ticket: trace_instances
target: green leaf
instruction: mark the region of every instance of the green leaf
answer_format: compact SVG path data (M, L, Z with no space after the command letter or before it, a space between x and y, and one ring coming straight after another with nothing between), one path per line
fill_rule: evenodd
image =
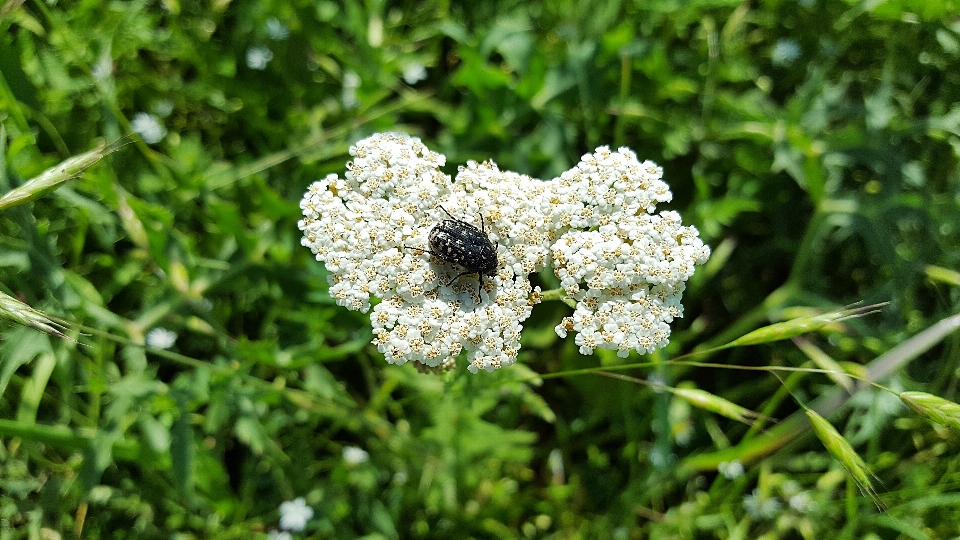
M27 327L18 326L4 331L4 339L0 344L0 395L5 395L7 386L14 373L22 366L28 363L41 354L52 354L50 341L41 334Z
M143 414L138 417L137 422L143 436L152 451L158 454L165 454L171 451L171 432L169 428L152 415L147 414Z
M190 414L185 405L180 402L179 413L174 422L171 432L171 440L170 449L174 482L181 493L189 495L192 491L193 481L194 438L190 418Z
M267 445L262 428L258 419L250 416L242 416L235 421L234 432L238 439L248 446L255 455L262 455Z
M83 462L80 472L80 477L84 491L88 493L99 484L103 473L113 460L113 444L120 439L120 432L114 429L108 431L100 430L96 432L83 452Z

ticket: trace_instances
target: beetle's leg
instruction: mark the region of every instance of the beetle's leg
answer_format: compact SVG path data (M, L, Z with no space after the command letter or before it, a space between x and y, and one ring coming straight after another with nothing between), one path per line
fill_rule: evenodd
M454 283L461 277L466 275L477 274L477 272L467 271L461 273L448 282L447 286L451 286ZM479 273L478 276L479 278Z
M467 271L456 276L450 280L447 284L447 286L451 286L462 276L467 274Z
M451 286L456 280L465 275L477 274L478 278L478 299L482 290L483 284L483 275L477 272L463 272L454 278L449 282L447 286Z
M486 235L485 230L484 219L482 213L480 213L478 212L481 218L481 232L485 235Z

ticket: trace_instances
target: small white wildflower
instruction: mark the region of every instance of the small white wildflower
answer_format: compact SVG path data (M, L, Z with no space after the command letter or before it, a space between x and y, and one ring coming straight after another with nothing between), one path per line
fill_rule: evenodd
M427 78L427 73L425 67L419 63L411 63L404 67L402 75L403 80L408 84L412 85Z
M264 70L273 58L273 53L268 47L262 46L249 47L246 53L246 64L250 69L259 70Z
M801 513L809 513L815 511L817 508L816 500L815 502L808 491L803 491L790 497L788 503L791 508Z
M270 38L274 40L286 40L289 36L289 31L288 27L275 17L270 17L265 24L267 33Z
M161 141L166 136L167 131L156 116L144 112L140 112L136 114L131 122L131 129L140 135L144 142L148 144L155 144Z
M270 530L268 533L268 538L271 540L292 540L292 535L288 532L284 531Z
M286 501L281 504L279 509L280 513L279 527L284 530L298 532L304 530L306 523L314 516L314 510L306 504L304 497L299 497L292 501Z
M723 462L718 465L718 472L728 480L732 480L742 476L745 472L743 464L738 460L734 460L729 462Z
M771 60L774 65L781 66L788 66L798 59L801 54L801 47L795 40L787 38L780 38L771 50Z
M153 103L152 108L153 112L162 118L169 116L173 111L174 107L174 103L168 99L163 99L157 101Z
M352 446L348 446L343 448L342 454L344 461L351 465L358 465L367 462L369 458L369 454L364 450L358 447Z
M176 332L161 327L157 327L148 332L145 339L146 345L152 347L160 349L169 349L174 345L178 336Z
M349 70L344 73L343 81L342 98L343 106L348 109L357 107L360 104L357 98L357 90L361 84L361 79L358 74Z
M744 497L743 504L745 510L750 517L757 519L771 519L776 516L777 512L780 510L781 504L777 498L765 496L760 494L759 489L754 489L752 493Z

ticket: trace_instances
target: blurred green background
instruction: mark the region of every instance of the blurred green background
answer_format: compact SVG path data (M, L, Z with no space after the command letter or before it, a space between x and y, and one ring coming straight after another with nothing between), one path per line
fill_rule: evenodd
M960 309L960 7L955 0L559 1L81 1L0 2L0 118L3 158L0 192L6 192L61 161L137 130L143 135L44 198L0 213L0 290L48 314L84 325L79 344L0 320L0 538L253 538L278 528L279 503L301 496L316 513L296 538L949 538L960 533L960 435L919 418L889 392L865 389L825 414L871 467L886 510L880 512L805 428L791 435L752 428L628 379L567 373L580 368L648 362L622 375L704 390L779 420L837 388L838 382L817 372L780 373L668 364L668 359L729 341L769 322L849 304L888 302L879 312L788 341L738 348L693 359L725 365L819 367L827 360L858 376L885 351L899 351L882 383L895 391L922 390L956 401L960 340L949 332L913 354L894 348ZM409 366L389 366L371 344L368 316L336 306L327 293L325 270L300 243L298 202L309 184L331 172L343 175L351 142L386 129L408 132L447 157L446 173L473 158L543 179L557 176L599 145L626 146L663 166L677 209L715 251L689 284L669 348L651 357L582 356L552 329L570 309L558 302L539 305L526 325L519 363L495 373L422 375ZM146 334L159 327L177 333L168 350L143 349Z

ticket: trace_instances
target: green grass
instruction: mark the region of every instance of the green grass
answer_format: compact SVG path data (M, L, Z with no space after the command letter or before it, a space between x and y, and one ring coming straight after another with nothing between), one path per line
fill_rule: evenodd
M0 538L252 538L278 528L280 503L303 496L315 514L296 538L818 538L937 539L960 535L957 413L960 307L960 6L955 1L573 2L384 2L380 1L30 2L0 4L0 460ZM328 293L327 272L300 243L298 203L310 183L331 173L344 174L349 145L376 132L406 131L445 156L449 175L469 160L494 160L500 168L546 179L557 176L599 145L626 146L663 166L676 209L714 251L687 285L684 318L673 322L670 346L649 356L580 355L572 338L558 339L553 328L573 311L560 300L541 303L526 322L518 364L490 373L419 374L411 365L389 366L372 344L369 316L337 306ZM171 349L144 347L146 335L157 327L178 333ZM137 137L138 113L149 113L166 131ZM248 52L266 46L273 55L262 70L248 67ZM882 304L854 318L837 318L837 309ZM547 291L558 281L547 272L534 278Z

